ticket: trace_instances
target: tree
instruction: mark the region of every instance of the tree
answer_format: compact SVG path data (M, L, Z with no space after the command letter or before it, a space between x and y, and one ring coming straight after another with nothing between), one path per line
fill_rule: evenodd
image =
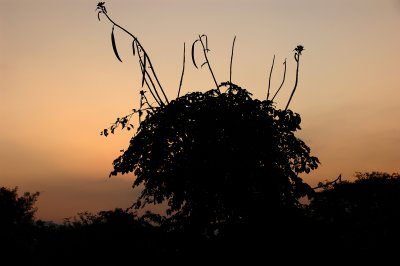
M322 190L316 193L309 206L310 213L315 221L315 228L319 228L319 232L317 237L324 247L328 249L340 249L342 253L351 253L367 255L375 254L384 255L397 250L398 246L395 244L400 236L400 231L398 227L400 220L400 175L397 173L391 174L379 172L372 172L362 173L358 172L355 176L356 178L353 182L347 181L334 182L324 186L321 183Z
M102 13L112 24L111 40L114 52L118 60L122 61L118 53L114 33L115 28L131 35L133 55L137 55L142 72L142 87L146 85L147 91L140 91L140 109L133 109L132 113L117 120L110 128L103 130L101 134L106 136L114 131L119 125L129 130L134 126L128 123L134 113L139 113L140 124L126 151L114 161L114 169L110 175L133 173L136 177L133 187L144 186L140 196L133 206L136 210L150 204L167 204L167 216L161 219L163 225L170 231L183 232L192 238L228 238L241 232L245 235L258 234L261 229L280 236L294 223L290 219L297 215L302 206L299 202L300 197L312 195L313 190L298 176L317 168L319 163L318 158L310 155L310 148L301 140L295 136L295 132L300 129L300 115L287 109L298 84L299 60L304 47L299 44L295 49L294 57L297 64L295 85L285 109L281 110L276 109L273 100L285 81L286 65L282 83L273 98L269 101L270 85L266 100L253 99L250 92L232 83L232 69L233 45L230 69L230 81L218 84L207 56L209 50L207 36L201 34L192 46L192 63L197 67L195 59L196 44L200 44L203 51L204 63L200 66L207 65L216 87L204 93L195 92L179 97L180 86L176 100L169 100L164 93L147 53L137 38L110 18L102 1L97 6L99 18ZM148 91L157 106L151 105L146 95ZM185 49L183 69L180 85L181 87L185 61ZM146 115L142 121L142 114Z
M1 263L20 263L29 261L34 240L34 215L37 209L34 207L40 192L32 193L26 192L21 196L18 195L18 186L12 189L1 187L0 190L0 237L1 241L0 245ZM15 256L18 254L23 254L23 256Z
M37 209L33 206L36 202L39 195L39 192L34 193L26 192L21 196L18 196L18 186L12 189L1 187L0 190L0 228L18 226L30 224L34 223L34 215Z
M222 93L212 90L205 93L191 93L181 97L152 113L141 123L137 133L131 140L129 147L121 156L114 161L114 169L111 174L135 172L136 178L134 186L144 185L144 189L134 207L139 208L147 204L159 204L166 201L168 206L169 221L179 225L196 228L209 235L217 230L222 231L225 226L232 224L245 224L256 221L260 218L260 211L270 213L272 219L285 211L299 206L298 199L311 193L311 188L302 181L298 174L315 169L318 165L318 159L310 155L310 148L293 134L300 128L300 116L290 110L276 110L271 101L261 101L252 99L249 92L233 84L228 83L226 92Z

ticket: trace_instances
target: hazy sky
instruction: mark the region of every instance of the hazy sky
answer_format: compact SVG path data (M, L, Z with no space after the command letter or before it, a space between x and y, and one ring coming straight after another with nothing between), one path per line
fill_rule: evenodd
M306 48L301 59L299 84L290 108L302 115L302 129L298 134L311 148L311 152L323 162L319 169L302 178L313 185L322 180L336 178L339 174L348 179L357 171L400 172L400 0L344 0L340 1L306 0L269 1L253 0L115 0L106 2L109 15L137 36L149 54L169 98L175 98L178 88L182 62L183 42L189 47L199 34L207 34L211 51L209 57L218 82L229 80L229 62L233 37L237 35L233 69L233 82L251 91L256 99L265 99L270 65L275 53L275 71L272 78L273 89L278 88L283 72L283 60L287 58L287 82L277 100L277 106L283 108L294 83L295 63L292 50L300 43ZM120 207L127 208L139 192L132 189L133 176L108 177L113 161L128 144L132 133L122 132L107 138L101 137L98 132L139 104L140 76L137 59L131 56L130 41L121 31L115 31L122 64L114 57L110 40L111 26L105 18L99 23L95 10L97 1L81 0L0 0L0 186L19 186L21 191L40 191L38 218L58 221L86 210L94 212ZM182 92L204 91L213 88L213 81L207 69L197 70L190 64L190 53L188 53Z

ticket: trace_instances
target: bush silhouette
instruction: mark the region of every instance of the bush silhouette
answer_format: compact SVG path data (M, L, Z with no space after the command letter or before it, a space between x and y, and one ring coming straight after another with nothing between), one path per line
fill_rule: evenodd
M378 256L382 259L392 257L397 254L398 244L396 244L400 236L400 230L398 226L400 222L400 175L377 172L357 173L355 182L342 181L324 187L323 190L316 193L310 204L311 215L315 222L316 239L326 250L338 249L343 256L350 254L367 258L371 256Z

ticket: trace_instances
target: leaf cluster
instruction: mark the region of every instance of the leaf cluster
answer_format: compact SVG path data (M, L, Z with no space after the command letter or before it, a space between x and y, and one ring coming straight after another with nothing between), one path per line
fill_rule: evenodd
M21 196L18 195L18 186L12 189L1 187L0 190L0 227L2 228L12 226L24 225L32 223L34 218L34 215L37 209L33 206L36 202L40 192L32 193L26 192Z
M333 251L343 257L369 258L376 255L380 260L396 255L398 250L397 242L400 236L399 224L400 220L400 173L391 174L379 172L367 172L363 173L356 173L354 181L341 181L331 182L320 191L316 192L308 207L314 241L322 244L316 247L316 252L320 251L321 255L325 255L327 250Z
M134 187L143 184L144 188L134 207L140 208L148 204L167 203L170 223L177 222L211 230L220 229L222 224L233 223L241 223L255 219L260 210L268 210L271 214L298 207L298 199L313 192L298 175L317 168L319 162L317 158L310 155L310 148L293 134L300 128L300 115L289 110L277 110L271 101L260 101L252 98L249 92L227 81L219 86L228 88L222 93L215 89L204 93L196 92L185 95L150 113L140 125L136 134L131 140L128 149L114 161L114 169L109 176L133 172L136 177Z

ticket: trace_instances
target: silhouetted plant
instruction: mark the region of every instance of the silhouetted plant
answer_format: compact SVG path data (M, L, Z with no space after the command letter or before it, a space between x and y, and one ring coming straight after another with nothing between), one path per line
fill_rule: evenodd
M101 265L122 265L131 260L131 256L135 256L135 261L140 262L151 256L153 261L159 258L165 258L166 254L164 254L165 238L159 227L151 225L146 218L139 217L130 211L117 208L113 210L103 211L93 214L88 212L78 213L77 217L67 218L63 224L56 227L43 225L40 226L40 233L37 238L38 241L35 248L35 262L39 265L70 265L74 264Z
M138 114L139 118L139 122L141 122L143 114L153 112L159 107L166 105L169 101L161 84L157 76L148 54L139 41L137 37L111 19L108 14L105 6L105 2L99 2L96 9L98 12L98 18L100 22L100 15L103 14L112 23L111 41L114 53L119 62L123 62L118 52L114 32L115 27L127 34L132 38L132 48L133 56L138 56L138 60L142 76L142 88L146 85L147 90L140 90L140 101L139 108L134 108L131 113L119 118L109 127L101 131L101 135L107 136L114 133L120 125L122 129L133 130L133 124L129 122L134 114ZM219 88L221 86L216 79L207 55L210 52L207 35L201 33L192 45L191 54L193 65L198 68L196 61L195 51L196 44L200 42L204 61L201 65L201 69L204 65L207 65L216 87L215 88L218 93L220 93ZM294 57L297 64L295 84L285 109L287 110L298 84L299 62L300 56L305 47L298 45L294 50L295 52ZM179 98L183 80L185 67L185 44L184 42L183 61L183 66L178 91L177 98ZM232 81L232 68L234 47L236 39L236 35L233 41L229 73L229 83L233 84ZM284 63L284 73L282 82L272 99L272 102L280 91L285 81L286 73L286 58ZM269 101L271 77L275 59L275 54L274 59L271 67L268 85L267 99ZM146 95L147 91L150 92L152 98L156 104L153 104Z
M271 213L272 218L279 213L299 206L298 198L310 194L312 189L302 181L298 174L315 169L318 165L318 158L309 155L310 150L305 143L295 137L294 132L300 128L300 116L290 110L284 111L275 109L270 101L253 100L249 92L229 82L222 84L228 89L223 94L214 89L204 93L191 93L174 100L150 115L141 123L137 133L131 140L129 147L121 156L114 161L114 169L111 174L135 172L136 178L133 186L145 185L134 208L140 208L148 204L156 204L167 201L168 206L169 222L178 224L198 227L209 234L217 229L221 231L226 224L239 224L256 220L262 209Z
M330 182L325 186L321 186L322 190L316 193L309 206L310 214L316 222L315 227L320 233L317 235L320 241L326 249L333 248L340 248L342 252L355 253L373 254L377 255L388 254L398 248L397 242L400 235L400 230L398 226L400 222L400 174L397 173L391 174L379 172L369 172L365 173L355 173L356 180L352 182L339 179L335 182Z
M202 67L205 65L207 65L211 74L216 87L217 91L219 91L219 87L214 74L213 72L208 58L207 55L210 50L208 47L208 40L207 35L203 34L204 35L199 35L199 38L193 42L192 47L192 61L195 67L198 68L195 59L195 45L198 41L202 45L203 55L204 53L205 62L200 66Z
M21 196L18 195L18 187L11 189L9 189L1 186L0 191L0 225L3 229L4 226L14 226L30 224L34 222L34 215L37 209L34 206L36 202L39 195L39 192L34 193L26 192Z
M0 255L0 264L9 265L13 264L24 263L28 261L32 255L32 250L34 239L34 215L36 211L35 204L39 195L39 192L33 193L26 192L21 196L18 195L18 186L12 189L1 187L0 190ZM17 257L18 253L21 256Z
M145 96L145 91L140 91L140 107L127 116L120 118L109 128L102 131L105 136L114 132L119 125L129 130L133 125L128 123L133 114L139 113L139 119L146 110L146 117L142 120L127 150L114 161L114 169L109 176L134 172L136 178L133 187L144 185L139 198L132 207L136 209L142 208L149 204L167 203L167 217L160 217L161 225L175 232L182 230L192 236L219 237L253 230L251 235L262 228L271 233L282 236L282 232L291 226L290 219L297 215L302 206L299 202L300 197L312 195L313 190L303 182L299 175L317 168L319 163L318 158L310 155L310 148L294 134L300 127L300 115L287 109L298 84L299 59L304 46L298 45L295 50L295 59L297 63L296 80L294 88L285 109L277 110L273 101L269 100L270 84L269 80L267 99L262 101L253 98L248 91L232 83L232 66L235 37L232 46L229 81L218 85L207 55L210 52L207 35L199 35L192 45L192 62L197 69L196 44L201 44L204 60L200 67L207 65L216 87L204 93L195 92L180 96L185 63L185 47L184 45L183 67L177 98L171 101L167 99L150 62L149 57L136 37L114 22L108 15L103 1L98 5L99 15L104 14L112 24L112 46L117 59L121 61L117 49L113 32L115 27L125 32L133 38L133 51L137 51L142 72L142 85L146 85L157 105L153 106ZM285 83L286 59L283 80L273 99ZM145 65L149 61L150 71ZM271 80L273 64L269 75ZM165 99L158 96L164 94Z
M300 56L304 48L302 45L298 45L294 50L295 51L294 58L297 64L296 71L296 75L295 84L290 96L287 104L285 110L287 110L291 101L298 84L299 65L300 60Z

